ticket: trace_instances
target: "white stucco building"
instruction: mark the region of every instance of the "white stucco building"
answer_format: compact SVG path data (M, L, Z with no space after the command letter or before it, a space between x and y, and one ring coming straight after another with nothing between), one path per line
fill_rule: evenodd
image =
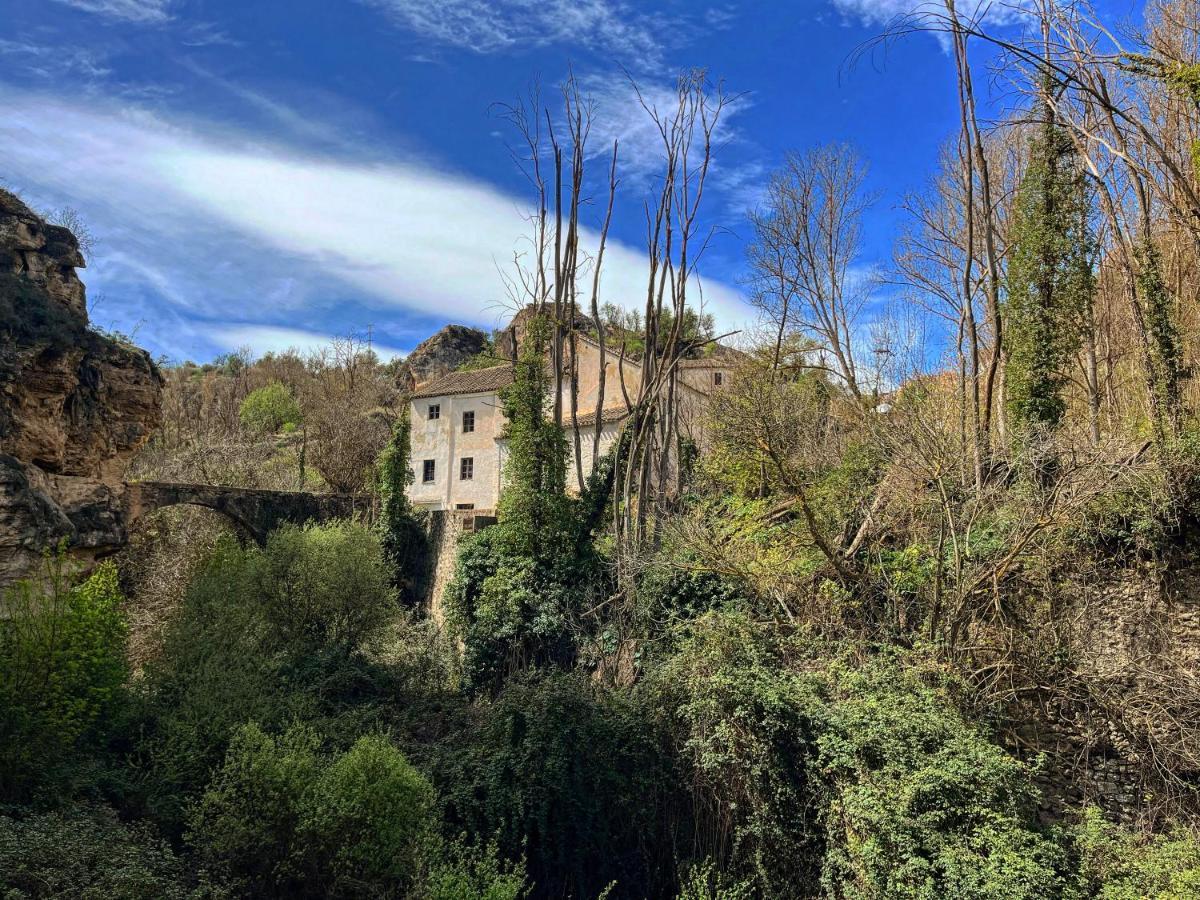
M512 382L512 367L506 364L482 369L454 372L418 386L410 398L411 458L415 479L408 492L413 504L424 509L494 510L500 495L506 451L500 392ZM606 380L600 447L603 454L617 438L627 414L626 397L636 397L642 369L637 360L621 359L607 347L604 353ZM599 344L583 335L577 336L578 420L585 477L590 470L601 357ZM691 415L681 417L681 421L693 419L708 395L730 379L736 359L732 351L682 363L681 370L685 406ZM567 468L569 489L578 490L573 454ZM564 421L570 434L569 400L570 386L564 386Z

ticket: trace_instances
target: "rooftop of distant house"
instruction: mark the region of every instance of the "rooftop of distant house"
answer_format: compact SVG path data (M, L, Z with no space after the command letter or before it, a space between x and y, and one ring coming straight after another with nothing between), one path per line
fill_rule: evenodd
M423 385L412 395L412 399L490 392L497 392L508 386L513 381L513 370L511 365L504 364L480 369L450 372Z

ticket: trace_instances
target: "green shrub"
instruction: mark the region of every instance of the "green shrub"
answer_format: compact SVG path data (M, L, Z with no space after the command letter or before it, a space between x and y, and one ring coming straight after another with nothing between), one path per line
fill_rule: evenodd
M429 851L432 827L433 788L384 737L370 735L362 737L319 776L307 803L301 825L302 838L308 860L317 870L309 880L329 879L329 896L358 896L355 886L362 883L384 886L407 886L414 882L423 856Z
M300 408L290 389L280 382L276 381L248 393L239 408L239 417L243 427L250 432L261 434L273 434L285 426L291 424L293 432L302 419Z
M510 859L525 857L528 874L539 896L596 896L614 879L625 896L656 896L674 881L675 865L671 824L678 819L677 777L656 731L627 694L600 688L583 674L529 675L511 681L494 701L480 706L479 720L463 734L447 738L430 767L438 781L446 821L478 843L497 840L500 852Z
M1113 900L1171 900L1200 897L1200 833L1182 827L1148 838L1140 837L1127 830L1106 822L1098 810L1089 807L1074 835L1080 854L1080 889L1085 896Z
M304 684L283 685L281 653L266 651L266 626L249 576L256 551L240 547L235 539L224 536L188 588L180 610L166 628L162 655L148 664L138 694L135 765L140 772L142 802L164 828L173 831L182 827L185 805L204 788L214 767L220 763L232 734L249 719L274 728L314 714L314 700Z
M49 581L43 586L21 581L4 594L5 617L0 620L0 798L26 801L34 790L47 785L68 763L82 744L95 735L121 691L127 674L124 652L126 628L116 570L111 564L103 564L84 582L70 587L61 559L52 563Z
M520 900L528 894L523 867L503 861L492 844L480 850L459 841L446 844L426 875L417 896L424 900Z
M819 880L825 894L843 897L982 898L1059 896L1066 888L1064 854L1035 826L1035 793L1027 770L963 720L937 667L924 668L919 656L874 655L859 649L791 638L739 616L711 614L695 622L677 654L657 673L655 688L692 765L712 833L731 835L726 847L717 842L708 853L728 853L730 872L754 879L758 891L776 897L811 897Z
M288 524L271 533L262 552L248 555L246 576L251 594L246 600L260 605L265 621L267 639L293 652L308 652L319 649L348 653L357 648L395 612L394 596L377 537L366 528L346 521L304 527Z
M362 644L378 632L395 607L375 536L363 526L340 523L319 527L286 526L271 535L265 548L242 548L231 538L222 540L190 586L179 613L166 632L162 657L148 665L140 696L142 720L136 758L144 773L145 802L163 826L174 831L182 824L184 804L202 790L224 755L231 734L249 719L269 729L282 729L293 721L306 721L325 733L344 734L343 714L363 723L372 716L377 673L359 651Z
M751 900L756 896L753 885L747 881L736 881L723 872L710 859L690 867L682 879L681 888L676 900Z
M387 740L379 736L363 736L341 755L327 756L318 752L316 734L298 725L277 739L265 734L256 724L247 724L236 733L225 759L191 816L188 838L208 865L227 874L233 884L252 895L314 897L400 896L417 881L424 860L434 847L431 813L433 797L429 784Z
M253 722L240 728L232 737L223 766L217 771L190 817L187 839L207 864L228 874L235 885L253 894L273 893L276 888L298 890L303 883L302 850L297 837L306 795L317 776L317 735L302 726L294 727L277 739L266 734Z
M190 885L183 866L164 841L144 827L123 825L110 808L81 806L22 818L0 817L0 894L8 900L93 900L172 900L216 896L211 890L202 891Z

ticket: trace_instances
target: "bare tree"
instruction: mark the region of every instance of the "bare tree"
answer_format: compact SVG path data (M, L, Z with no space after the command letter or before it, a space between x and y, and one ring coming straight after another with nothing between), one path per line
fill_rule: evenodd
M626 441L623 464L617 467L615 486L614 531L626 552L655 537L651 525L669 505L678 470L679 361L696 348L684 332L690 300L699 294L696 267L712 233L698 218L713 155L714 136L729 100L720 85L712 86L703 70L680 75L670 107L662 110L634 85L641 104L657 130L663 154L663 171L658 195L645 203L646 241L649 265L644 313L645 347L640 380L622 440Z
M838 378L857 400L865 396L855 352L857 320L869 293L869 280L854 270L861 251L863 214L876 198L865 190L866 167L852 147L828 144L803 154L790 153L783 167L771 177L764 207L751 215L756 235L749 253L755 277L757 302L778 325L777 347L781 347L788 328L796 328L811 340L815 349L810 365L827 369Z
M594 255L585 250L581 211L591 203L586 167L590 154L588 143L594 116L594 102L581 91L578 80L572 74L561 87L561 113L543 104L536 87L527 98L500 108L520 136L520 149L512 153L533 189L534 205L529 215L531 255L516 255L512 272L504 275L509 297L518 312L527 309L550 320L549 362L553 373L552 419L559 427L569 420L577 484L585 482L578 402L578 328L581 320L580 281L590 276L590 308L604 360L605 336L599 317L601 274L617 186L618 144L613 144L608 168L607 200ZM597 459L603 417L597 415L592 438L592 470ZM603 408L606 387L602 363L596 409Z

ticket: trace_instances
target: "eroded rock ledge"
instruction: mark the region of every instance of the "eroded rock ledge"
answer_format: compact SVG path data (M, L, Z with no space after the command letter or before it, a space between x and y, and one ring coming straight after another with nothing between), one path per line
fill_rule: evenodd
M121 508L121 476L128 461L159 424L163 378L146 351L95 332L88 328L85 289L75 270L85 264L78 243L69 230L46 223L15 196L0 189L0 586L36 571L45 550L64 540L72 552L86 559L120 547L126 539Z

